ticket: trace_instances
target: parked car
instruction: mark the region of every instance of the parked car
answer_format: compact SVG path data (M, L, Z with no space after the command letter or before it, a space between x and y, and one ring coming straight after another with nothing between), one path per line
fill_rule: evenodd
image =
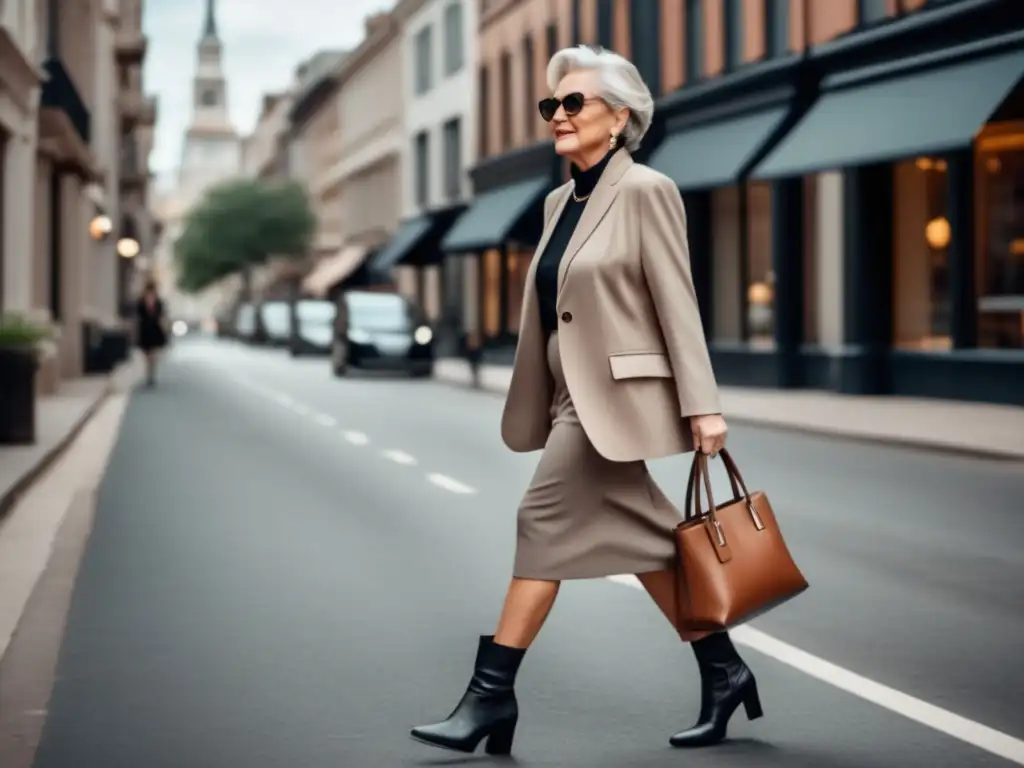
M234 337L239 340L247 343L251 343L256 339L257 333L257 318L255 306L248 302L244 302L237 307L234 320Z
M401 294L390 292L352 290L342 294L338 301L331 354L332 369L336 376L344 376L350 368L403 371L415 377L432 376L434 360L434 334L417 307Z
M291 334L291 310L289 302L279 300L263 301L259 306L259 312L258 323L262 331L259 341L273 347L287 347Z
M335 320L337 312L337 306L332 301L303 299L295 303L295 328L290 340L289 348L292 356L311 355L327 355L331 353Z

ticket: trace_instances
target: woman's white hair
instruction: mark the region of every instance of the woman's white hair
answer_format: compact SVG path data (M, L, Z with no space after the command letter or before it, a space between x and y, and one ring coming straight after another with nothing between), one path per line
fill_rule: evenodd
M598 75L600 96L612 109L628 108L630 114L620 142L631 152L637 149L652 123L654 108L654 101L649 88L643 80L634 64L622 56L606 49L584 45L563 49L554 54L547 67L547 82L552 94L562 80L569 73L582 70L593 71Z

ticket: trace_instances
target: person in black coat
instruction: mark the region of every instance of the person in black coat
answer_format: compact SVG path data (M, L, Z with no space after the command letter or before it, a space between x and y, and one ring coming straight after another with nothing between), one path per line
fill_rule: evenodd
M167 345L166 315L164 305L158 294L155 282L148 281L136 305L136 338L138 347L143 351L146 361L147 386L155 386L156 363L159 351Z

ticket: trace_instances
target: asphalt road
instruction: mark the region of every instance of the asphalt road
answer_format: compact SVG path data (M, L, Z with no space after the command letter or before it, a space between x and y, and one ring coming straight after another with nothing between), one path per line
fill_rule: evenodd
M510 454L498 438L501 398L438 383L380 378L331 379L326 363L208 341L178 343L165 366L160 388L134 394L101 493L97 521L79 577L36 768L362 768L461 764L468 760L408 740L409 726L446 716L469 679L477 635L493 629L513 555L515 508L538 456ZM730 445L750 484L768 489L795 555L813 586L806 594L736 634L759 681L767 717L753 724L735 719L730 742L710 750L683 752L667 747L668 735L693 720L698 706L696 666L644 594L626 584L603 580L568 583L519 676L521 716L513 764L530 768L712 766L719 768L966 768L1015 764L976 745L1024 751L1024 557L1024 473L1021 466L734 427ZM658 462L653 471L679 504L684 460ZM481 756L472 764L510 763Z

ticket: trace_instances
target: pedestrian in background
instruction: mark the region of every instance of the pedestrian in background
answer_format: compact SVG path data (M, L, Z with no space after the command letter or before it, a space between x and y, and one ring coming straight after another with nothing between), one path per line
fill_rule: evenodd
M701 677L701 711L696 724L670 738L673 747L707 746L723 740L728 721L741 703L751 719L762 714L755 680L726 633L700 634L683 630L677 617L675 529L682 517L651 478L645 460L698 450L714 457L724 445L727 432L692 282L683 201L673 180L631 159L653 120L653 98L634 65L614 52L582 46L559 51L548 64L547 79L553 95L539 102L540 114L550 125L558 154L571 160L571 180L546 197L544 231L527 275L519 339L501 426L503 441L515 452L544 451L520 506L513 574L495 634L480 637L475 672L461 702L445 721L412 729L414 739L469 753L486 737L489 754L510 753L518 715L514 682L520 663L553 606L561 581L634 573L683 640L692 643Z
M142 294L136 303L136 343L144 354L146 363L146 385L153 388L156 384L156 366L160 351L166 346L168 338L167 323L164 304L158 294L156 283L151 280L146 283Z

